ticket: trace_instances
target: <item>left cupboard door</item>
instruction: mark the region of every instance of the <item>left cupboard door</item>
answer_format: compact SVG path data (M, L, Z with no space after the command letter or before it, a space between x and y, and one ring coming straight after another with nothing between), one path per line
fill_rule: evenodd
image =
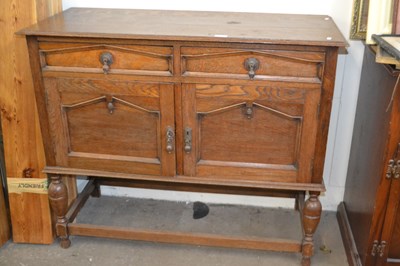
M136 174L151 175L174 176L175 170L174 84L149 83L133 81L126 81L107 79L97 79L46 77L44 83L51 136L57 152L56 157L57 166L90 170Z

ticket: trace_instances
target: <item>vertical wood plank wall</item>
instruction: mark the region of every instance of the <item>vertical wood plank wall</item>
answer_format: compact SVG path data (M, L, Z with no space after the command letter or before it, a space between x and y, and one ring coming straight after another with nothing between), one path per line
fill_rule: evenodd
M0 0L0 56L1 60L0 67L0 101L1 119L3 131L4 147L7 179L27 177L23 171L29 168L33 170L31 177L36 178L47 178L41 172L45 163L45 159L36 109L26 45L24 37L15 35L15 32L38 21L61 11L61 0ZM46 194L22 193L10 193L9 198L13 238L14 242L31 243L53 243L53 238L50 210Z

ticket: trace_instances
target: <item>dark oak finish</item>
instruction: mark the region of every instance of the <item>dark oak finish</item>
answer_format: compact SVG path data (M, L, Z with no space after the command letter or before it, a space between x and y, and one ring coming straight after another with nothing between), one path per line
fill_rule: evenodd
M341 47L345 46L345 41L342 35L329 16L310 15L273 14L230 12L201 12L150 10L96 9L85 9L73 8L53 18L32 27L24 31L27 35L48 36L95 37L152 40L209 41L213 42L268 43Z
M2 185L0 185L0 247L2 247L11 237L11 232L9 214L9 208L6 202L5 194ZM2 181L2 177L0 175L0 181Z
M346 211L344 203L343 202L339 204L337 211L337 216L338 222L342 237L343 242L347 257L348 262L350 266L361 266L363 265L360 258L351 228L348 216L347 215L347 211Z
M400 184L395 171L389 168L389 162L392 158L395 162L400 159L399 147L400 139L400 108L399 104L400 92L397 87L398 73L391 66L375 63L375 54L374 47L366 46L365 50L353 137L344 200L338 209L338 216L344 242L348 249L349 264L354 265L394 265L393 259L400 259L398 242L400 238L399 226L400 219L398 215L399 195ZM388 264L390 259L392 264Z
M317 227L322 209L318 197L325 189L322 179L322 174L338 50L347 44L330 18L325 16L284 15L237 13L87 9L72 9L23 31L30 43L31 65L33 69L42 128L48 138L44 140L49 159L45 172L52 177L50 202L58 217L57 232L63 247L69 246L69 234L167 242L298 252L303 252L302 265L310 265L313 252L313 235ZM105 185L162 189L296 198L296 208L300 210L304 233L302 242L274 239L241 238L230 236L148 231L71 223L89 196L100 196L100 185ZM67 195L59 177L67 175L89 176L90 182L70 208L66 208ZM304 203L306 191L310 196Z

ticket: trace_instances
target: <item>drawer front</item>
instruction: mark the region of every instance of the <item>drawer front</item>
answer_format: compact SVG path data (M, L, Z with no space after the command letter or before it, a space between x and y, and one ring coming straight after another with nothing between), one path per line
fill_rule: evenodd
M190 149L185 149L185 175L198 176L213 178L245 180L258 180L284 182L310 182L318 122L316 116L320 92L319 88L291 88L287 85L279 86L244 86L197 84L184 84L183 99L184 127L192 131L186 134L190 134Z
M154 75L171 76L173 68L172 65L172 47L149 46L131 45L84 44L64 43L53 43L43 42L39 44L41 58L41 62L43 70L78 72L109 73L147 75Z
M49 125L53 140L56 146L57 154L56 162L59 166L93 170L99 170L137 174L165 175L170 176L175 175L175 156L173 152L175 147L174 131L173 103L174 99L174 87L170 84L153 84L96 79L45 78L45 84L48 100Z
M182 59L182 75L189 76L228 77L242 79L304 79L309 82L316 81L320 81L323 72L323 65L325 58L325 54L321 52L309 52L276 50L245 50L222 48L204 48L184 47L181 49Z

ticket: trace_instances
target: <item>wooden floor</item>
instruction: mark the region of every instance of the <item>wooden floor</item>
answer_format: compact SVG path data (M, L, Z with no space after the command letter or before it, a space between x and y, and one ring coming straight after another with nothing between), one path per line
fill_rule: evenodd
M181 266L215 266L228 266L300 265L301 255L296 253L272 252L249 250L205 247L184 245L151 243L140 241L117 240L72 236L72 246L68 249L61 249L57 243L49 246L43 245L15 244L10 242L0 249L0 265L28 265L32 266L75 265L96 265ZM91 198L76 219L81 223L94 223L99 225L128 226L144 229L171 230L179 230L184 232L205 233L221 233L262 237L286 237L297 239L301 233L297 212L285 209L273 209L225 205L209 205L211 211L206 217L199 219L193 219L192 203L182 203L126 198L103 197L99 199ZM324 212L315 237L316 253L313 259L313 265L322 266L326 265L339 266L348 265L341 239L335 212ZM97 206L108 206L101 209Z

